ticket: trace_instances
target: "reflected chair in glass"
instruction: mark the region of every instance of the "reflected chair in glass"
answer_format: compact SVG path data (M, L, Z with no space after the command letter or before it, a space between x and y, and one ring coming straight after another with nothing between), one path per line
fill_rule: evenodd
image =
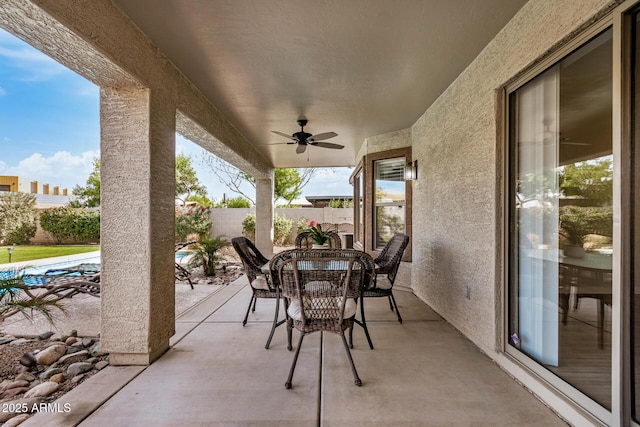
M255 312L256 304L258 298L268 298L276 300L276 306L273 324L269 337L265 346L268 350L276 328L285 322L285 320L278 321L280 302L279 291L267 275L262 271L262 267L270 261L261 254L252 242L247 237L237 237L232 239L232 245L238 254L242 262L244 270L252 290L252 295L242 325L246 325L249 313L251 311Z
M325 331L340 335L342 339L352 371L355 385L361 386L362 382L358 375L345 335L345 330L352 328L357 310L357 299L360 297L363 285L371 276L373 269L373 259L362 251L335 249L310 250L306 249L294 249L277 254L270 263L272 276L277 276L284 297L288 302L288 313L287 328L289 332L293 327L301 333L285 387L289 389L292 385L292 380L302 343L305 336L314 332Z
M363 327L368 342L371 349L374 348L366 325L364 305L364 298L388 297L389 301L390 309L396 312L398 321L402 324L402 318L393 294L393 288L399 266L404 252L409 242L409 236L402 234L396 234L387 243L378 257L374 259L375 265L375 274L371 286L364 288L360 299L361 319L355 322Z
M296 248L310 249L315 242L312 238L310 231L303 231L296 236L295 243ZM340 237L338 233L334 231L328 231L324 233L327 234L329 238L329 242L330 248L335 249L342 249L342 243Z

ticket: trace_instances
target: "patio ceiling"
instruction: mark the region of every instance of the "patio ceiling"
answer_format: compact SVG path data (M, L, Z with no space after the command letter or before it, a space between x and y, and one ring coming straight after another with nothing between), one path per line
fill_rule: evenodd
M181 71L275 167L336 166L351 166L362 143L366 137L407 128L413 124L524 4L527 0L408 0L396 1L348 0L165 0L160 4L155 0L113 0ZM333 131L339 136L326 141L346 146L342 151L313 147L304 154L297 154L294 145L268 145L287 141L269 131L275 130L289 135L300 130L296 122L299 117L310 120L304 131L314 134Z

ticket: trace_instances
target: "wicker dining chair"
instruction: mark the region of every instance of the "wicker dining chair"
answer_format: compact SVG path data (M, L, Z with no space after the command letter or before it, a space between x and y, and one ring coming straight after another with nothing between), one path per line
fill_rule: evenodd
M395 234L387 243L381 252L379 256L374 259L375 265L375 274L370 286L363 289L360 301L361 319L356 323L362 326L371 349L374 349L367 327L365 318L364 299L371 297L387 297L389 300L390 309L396 312L398 321L402 324L402 318L393 294L393 287L401 260L404 252L409 242L409 236L402 234Z
M259 298L268 298L276 300L276 306L273 324L269 337L265 346L268 350L276 328L285 322L285 320L278 321L280 302L280 298L279 291L267 275L262 271L262 267L266 265L269 261L255 246L248 238L242 236L233 238L232 245L238 254L242 262L244 271L248 279L252 291L252 295L242 325L246 325L250 311L255 311L257 300Z
M280 253L273 258L270 265L272 276L277 276L284 298L288 300L288 311L287 328L289 332L293 327L301 333L285 387L289 389L292 385L292 380L302 343L305 336L314 332L323 331L335 333L341 336L354 377L354 382L358 387L363 383L358 376L344 331L352 328L357 310L357 300L360 296L365 282L370 279L374 266L372 257L362 251L335 249L295 249Z
M316 243L311 237L311 233L308 231L303 231L296 236L295 243L295 247L304 249L308 248L312 248L312 245ZM329 244L332 249L342 249L342 243L339 234L335 231L328 231L324 233L329 236Z

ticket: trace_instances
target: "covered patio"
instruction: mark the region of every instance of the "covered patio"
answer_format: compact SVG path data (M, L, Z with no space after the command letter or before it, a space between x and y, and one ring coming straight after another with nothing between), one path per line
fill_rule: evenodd
M303 426L412 425L431 426L462 425L523 426L561 426L567 424L517 382L404 286L395 292L405 322L399 324L384 297L367 301L367 319L376 350L369 350L362 330L356 326L352 353L363 384L356 388L339 336L326 333L309 335L303 347L291 390L286 390L284 384L293 354L286 349L286 335L283 328L278 328L270 349L263 348L273 317L273 300L260 300L247 325L242 328L242 315L251 294L245 276L194 306L176 320L176 335L172 336L170 350L150 366L108 367L62 398L59 403L70 403L69 413L40 413L25 422L24 426L116 425L139 426L208 425L241 426Z
M605 357L610 381L597 386L611 399L601 404L518 349L510 329L517 318L511 298L509 259L515 227L509 216L510 189L507 88L525 84L525 75L557 61L563 49L570 50L609 26L620 26L626 10L622 0L496 0L445 2L352 0L348 2L289 0L247 2L174 0L158 3L152 0L4 0L0 5L0 26L100 86L102 291L101 296L101 341L113 366L67 397L74 410L67 414L38 414L31 425L117 425L365 425L518 425L591 424L630 425L630 353L623 331L630 314L624 310L620 283L613 285L611 356ZM284 331L278 330L270 351L263 349L274 306L263 302L245 329L240 322L249 297L245 282L228 286L176 320L174 271L175 175L176 132L256 178L256 245L267 257L273 252L274 168L353 166L354 209L355 247L374 255L382 249L381 232L387 226L409 236L398 299L406 323L398 324L384 299L366 304L375 351L368 350L361 330L356 330L354 358L364 384L355 388L337 337L314 335L303 348L291 391L283 388L292 355L284 347ZM306 131L342 145L344 149L328 149L290 140L298 119L309 119ZM377 185L387 178L400 191L383 198ZM383 225L383 214L402 220ZM622 270L622 258L614 258L614 272ZM563 327L548 321L554 332Z

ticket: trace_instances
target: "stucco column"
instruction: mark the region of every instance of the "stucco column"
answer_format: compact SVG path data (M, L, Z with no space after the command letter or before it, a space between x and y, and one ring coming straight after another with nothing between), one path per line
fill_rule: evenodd
M145 89L120 89L102 88L100 97L101 141L101 243L102 257L101 290L101 340L103 350L110 353L110 362L115 365L142 365L151 363L169 348L169 339L174 333L175 321L174 233L175 161L175 109L158 94Z
M269 179L262 178L256 179L256 225L255 242L256 246L266 257L270 258L273 253L273 228L274 208L273 199L274 185L273 174Z

